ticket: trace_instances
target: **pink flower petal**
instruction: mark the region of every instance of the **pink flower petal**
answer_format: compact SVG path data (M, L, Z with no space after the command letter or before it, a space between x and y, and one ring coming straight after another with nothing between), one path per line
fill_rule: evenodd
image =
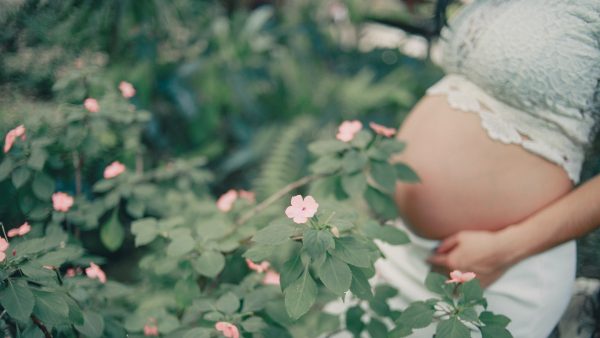
M12 229L7 232L7 237L23 236L28 233L31 229L30 225L26 222L24 224L17 228Z
M7 240L3 238L0 238L0 252L3 252L7 250L9 246L9 244Z
M4 261L6 258L6 253L4 252L0 252L0 262Z
M128 82L124 81L121 81L119 85L119 90L120 90L123 97L126 98L130 98L136 95L136 91L132 84Z
M362 128L362 122L355 120L351 121L344 121L338 128L338 132L336 135L337 139L343 142L347 142L351 141L354 137Z
M265 275L262 281L262 284L267 285L280 285L280 274L272 270L268 270Z
M240 334L238 328L234 325L228 322L220 321L215 324L215 329L223 334L224 337L229 338L239 338Z
M239 190L239 197L246 200L250 203L255 203L256 201L256 196L254 192L252 192L244 190Z
M291 202L291 206L285 209L285 213L288 218L292 218L295 223L300 224L306 223L308 219L314 216L318 208L318 204L311 195L303 199L301 195L297 195L292 197Z
M237 200L238 196L238 194L236 190L231 189L221 196L219 198L216 203L218 209L222 211L223 212L227 212L231 210L235 201Z
M96 113L100 110L99 104L97 100L93 98L88 98L84 100L84 106L89 112Z
M396 129L383 126L373 122L370 122L369 125L376 133L382 135L386 137L392 137L397 131Z
M74 202L74 198L69 195L63 192L57 192L52 195L53 208L57 211L62 212L67 212L72 206Z
M91 261L90 266L91 267L86 268L85 272L88 277L93 279L96 278L102 283L106 283L107 280L104 272L99 266L92 262Z
M8 153L13 146L15 141L19 136L23 140L27 139L26 138L25 132L26 132L24 125L20 125L15 128L11 130L6 134L4 147L3 149L4 153Z
M264 261L258 264L254 263L252 260L248 259L246 259L246 262L248 266L250 269L259 273L261 273L265 272L269 268L270 264L268 261Z
M110 179L115 177L123 173L126 169L126 167L121 163L117 161L115 161L105 168L103 175L105 179Z

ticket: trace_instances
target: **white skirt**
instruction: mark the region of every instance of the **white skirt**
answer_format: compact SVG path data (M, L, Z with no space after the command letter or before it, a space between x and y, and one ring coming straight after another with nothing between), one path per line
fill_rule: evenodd
M546 338L556 325L567 306L571 297L575 278L576 260L576 246L574 240L523 260L507 270L504 275L486 289L484 294L488 302L488 310L508 316L511 320L508 328L515 338ZM406 231L412 242L406 245L395 246L381 242L377 243L385 256L375 263L377 274L371 281L372 284L386 283L399 289L399 295L387 301L391 308L401 310L407 307L411 302L439 297L425 288L424 281L431 267L425 262L440 242L417 237L399 219L396 225ZM341 314L351 303L338 301L328 304L325 308L325 312ZM432 338L436 327L432 326L414 331L413 337ZM348 332L343 332L332 337L340 338L353 336ZM474 332L473 337L480 337L479 333Z

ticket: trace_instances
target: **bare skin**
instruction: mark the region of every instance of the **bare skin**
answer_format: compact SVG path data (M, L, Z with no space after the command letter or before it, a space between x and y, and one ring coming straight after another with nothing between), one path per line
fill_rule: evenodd
M403 125L398 136L408 144L407 150L396 158L413 166L423 181L418 184L397 184L396 201L403 218L416 233L426 238L442 240L439 249L428 259L435 269L473 271L477 273L485 286L494 282L507 269L518 261L593 230L600 222L600 178L596 177L573 191L573 185L562 168L516 145L508 145L491 139L483 128L478 115L451 109L444 96L430 96L424 98L415 108Z

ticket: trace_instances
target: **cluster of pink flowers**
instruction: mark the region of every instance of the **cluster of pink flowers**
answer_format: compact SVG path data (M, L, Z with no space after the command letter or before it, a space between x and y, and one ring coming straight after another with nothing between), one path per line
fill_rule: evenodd
M215 324L215 329L223 334L224 337L229 338L239 338L240 334L238 328L234 325L228 322L220 321Z
M85 272L88 277L93 279L97 278L101 283L106 283L107 279L105 273L99 266L92 262L90 262L90 267L86 268Z
M291 198L291 205L286 208L285 212L286 216L292 219L295 223L299 224L303 224L307 222L309 218L313 217L316 213L318 209L319 205L312 196L307 196L304 198L300 195L296 195Z
M105 168L103 175L105 179L110 179L118 176L123 173L126 169L126 168L122 163L118 161L114 161L109 165Z
M118 87L121 92L122 96L127 99L132 97L136 95L136 91L134 87L131 83L125 81L121 81Z
M96 113L99 112L100 108L100 106L97 100L93 98L86 98L84 101L84 105L85 109L92 113Z
M458 270L453 270L455 271L450 272L450 279L445 282L448 283L464 283L469 281L475 278L476 274L472 272L462 272Z
M350 121L346 121L342 122L338 128L338 132L336 136L337 139L343 142L350 142L355 136L362 128L363 126L361 122L357 120ZM369 123L370 128L378 134L388 138L392 137L396 134L397 130L395 128L391 128L372 122Z
M31 231L31 227L26 221L25 223L20 226L20 227L12 229L7 232L7 237L23 236Z
M227 192L220 196L216 203L218 209L223 212L229 212L232 208L234 204L238 197L246 200L251 203L255 203L256 198L254 193L249 191L243 190L237 190L231 189L227 191Z
M159 336L159 333L157 325L156 319L151 317L152 318L148 318L148 320L143 329L145 337L146 336Z
M0 237L0 262L4 261L6 258L6 250L8 249L9 245L8 241L5 239Z
M62 212L67 212L72 206L74 202L74 198L69 195L63 192L57 192L52 195L53 208L57 211Z
M3 149L4 153L8 153L13 146L16 140L16 139L20 137L22 141L26 140L26 129L24 125L20 125L15 128L11 130L6 134L4 147Z
M268 261L264 261L258 264L253 262L249 259L245 259L247 264L250 269L258 273L265 273L265 274L262 280L262 284L267 285L280 285L280 274L274 270L270 268L270 264Z

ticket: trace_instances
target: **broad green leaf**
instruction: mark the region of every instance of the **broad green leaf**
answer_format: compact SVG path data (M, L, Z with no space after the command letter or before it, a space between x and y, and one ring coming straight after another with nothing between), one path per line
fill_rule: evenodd
M23 186L29 179L31 175L31 171L27 168L23 166L22 166L20 167L19 167L13 171L11 176L13 185L18 189L19 188Z
M94 192L99 193L103 193L108 191L112 189L116 186L118 181L117 180L107 179L109 180L103 179L105 180L101 180L94 184L93 189Z
M307 229L303 235L303 247L312 259L315 260L319 258L329 249L333 249L335 246L334 238L329 230L325 230Z
M253 261L261 261L272 257L275 253L278 247L270 245L262 245L254 245L243 254L243 257L247 258Z
M193 278L181 278L176 282L174 289L175 299L179 307L185 308L191 305L193 300L199 298L201 293L197 283Z
M365 192L364 196L367 202L372 209L377 214L381 217L387 219L392 219L397 217L397 209L395 204L391 198L387 195L375 189L368 187Z
M353 237L342 237L344 238L335 239L335 247L333 250L329 250L332 255L336 257L349 264L360 267L368 267L371 265L371 261L369 257L369 253L370 253L365 244L359 241Z
M185 331L182 338L210 338L213 331L212 329L211 329L199 327L197 328L191 329L187 331Z
M68 245L63 248L58 248L57 250L49 252L40 257L36 260L39 264L43 265L60 267L64 263L67 261L74 261L82 256L84 251L81 247L73 245Z
M240 305L240 300L233 292L228 292L222 296L218 299L215 305L218 310L224 313L229 314L235 313L239 309Z
M110 251L115 251L121 247L125 237L125 232L119 220L118 213L118 209L115 209L112 215L107 222L102 225L100 232L100 238L105 247Z
M465 321L471 322L475 323L479 321L478 315L477 312L473 306L466 306L462 308L461 308L458 314L459 318Z
M360 336L360 333L364 330L365 326L364 322L362 321L362 317L364 314L364 310L359 306L355 306L348 309L346 313L346 329L352 333L356 337Z
M33 293L32 293L24 280L18 280L10 279L5 288L0 293L0 303L10 316L20 321L28 321L35 304L35 299Z
M375 287L375 297L378 299L386 300L387 299L392 298L398 295L398 290L395 288L391 286L384 284L380 284Z
M368 331L371 338L386 338L388 337L388 333L386 325L380 321L374 318L371 318L371 319L367 325L367 331Z
M133 198L130 198L127 202L126 206L126 210L128 214L134 218L139 218L143 216L145 211L145 204L141 200Z
M367 278L361 269L350 266L352 274L352 280L350 289L352 293L361 299L366 300L370 300L373 296L371 286Z
M270 245L277 245L282 243L288 240L295 232L294 228L286 224L274 223L262 229L256 233L252 240L257 243L261 244Z
M371 141L373 137L371 133L365 130L362 130L356 134L350 143L354 146L358 148L363 149L367 147L367 146Z
M388 338L394 338L409 337L413 333L412 329L398 325L391 331L390 332Z
M495 314L489 311L484 311L480 313L479 318L485 325L494 326L498 326L505 327L509 324L511 320L507 317L503 315L501 315Z
M377 184L375 187L376 188L386 193L390 194L395 192L396 180L396 174L393 166L386 162L371 161L371 170L370 172L371 176Z
M350 174L355 173L362 170L366 166L368 159L366 155L362 152L354 150L350 150L344 154L342 168L344 173Z
M304 268L302 263L301 254L296 254L289 260L285 262L280 272L280 286L282 290L284 290L301 276Z
M447 320L444 320L439 323L436 330L436 337L453 338L469 338L471 337L469 328L466 326L458 319L453 317Z
M54 326L63 323L69 323L69 307L65 299L66 295L62 295L57 292L49 292L37 290L32 290L35 297L35 304L33 312L44 324Z
M483 327L480 327L481 335L482 333L482 338L513 338L512 334L504 327L502 326L487 326L487 325Z
M267 325L262 318L254 316L251 316L242 322L241 325L245 331L247 331L253 333L258 333L260 332L267 327Z
M325 157L320 157L317 161L310 166L311 171L316 174L327 174L334 173L342 167L342 162L339 158L331 156L323 156Z
M352 279L352 274L348 265L337 258L328 254L324 262L319 269L319 276L324 285L335 294L339 296L343 295L350 287Z
M36 197L37 197L41 200L48 200L52 195L55 189L55 183L53 179L47 175L43 173L38 173L35 177L32 184L32 189Z
M350 148L350 144L337 140L319 140L321 141L316 141L309 144L308 148L311 153L318 155L322 155L333 154Z
M6 179L11 173L14 167L14 162L10 157L6 156L5 156L3 160L0 164L0 182Z
M84 321L83 325L74 325L77 330L81 333L90 338L98 338L102 336L104 329L104 318L99 314L95 312L89 311L84 311L83 314Z
M367 183L366 176L361 172L355 174L349 175L343 175L341 178L341 184L345 192L350 196L358 196L362 195L367 187Z
M187 234L186 232L175 233L172 238L167 248L167 255L174 257L179 257L184 255L188 253L194 249L195 244L194 240L188 230Z
M284 300L286 309L289 316L293 319L298 319L310 309L316 300L317 291L317 287L308 270L308 266L306 266L302 275L302 276L285 289L284 294Z
M43 149L38 147L33 147L32 150L31 154L28 159L27 161L27 165L31 168L35 170L40 171L43 169L45 163L48 156L47 152Z
M475 303L481 302L483 299L483 291L481 287L478 279L474 279L460 285L458 291L460 294L460 300L461 304L468 304L472 302Z
M417 173L411 168L407 165L403 163L395 163L394 166L396 172L396 176L398 180L409 183L416 183L420 182L420 179Z
M379 145L379 148L388 154L388 158L391 155L401 153L406 148L406 144L403 142L399 140L394 138L389 138L391 139L383 139Z
M225 266L225 259L223 255L219 252L213 251L204 251L197 259L192 262L194 269L200 274L207 277L214 278L222 271Z
M424 328L428 326L432 323L434 311L433 307L428 305L424 302L414 302L407 308L403 311L400 316L396 321L397 324L405 327L413 329Z
M369 300L369 307L378 315L382 317L390 317L391 313L391 310L389 306L385 300L377 299L378 298L373 298Z
M403 231L397 228L392 225L380 225L376 222L372 221L368 221L364 227L364 231L367 236L371 238L378 239L393 245L399 245L406 244L410 242L408 235Z
M136 247L147 244L153 241L156 237L158 233L158 224L155 218L145 218L133 222L131 225L131 231L135 236L135 245Z
M452 294L454 286L445 283L448 279L448 278L440 274L434 272L430 272L427 276L425 281L425 285L427 289L435 293L448 297L452 297Z
M268 287L270 288L261 288L255 289L246 294L244 298L242 310L241 312L255 312L260 311L265 308L270 301L279 297L281 293L276 289Z
M70 320L73 324L80 325L84 324L84 320L83 313L79 305L71 298L67 296L66 298L65 296L65 301L67 304L69 308L69 313L68 315Z

